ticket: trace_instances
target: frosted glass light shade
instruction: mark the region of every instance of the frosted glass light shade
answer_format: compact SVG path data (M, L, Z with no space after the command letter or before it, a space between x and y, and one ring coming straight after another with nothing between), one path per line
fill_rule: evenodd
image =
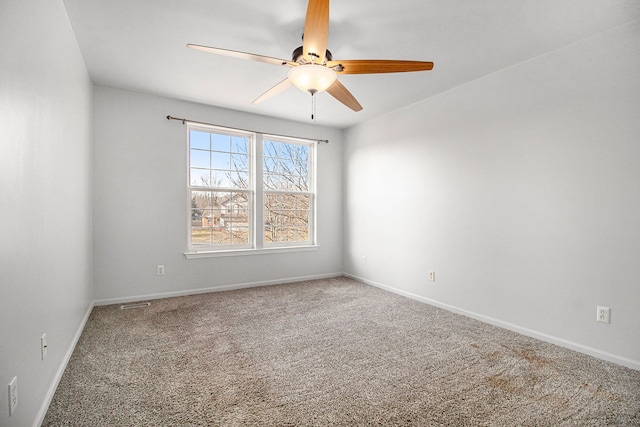
M335 71L323 65L311 64L306 64L292 68L288 73L288 77L296 87L305 92L313 93L323 92L331 86L337 78L337 75Z

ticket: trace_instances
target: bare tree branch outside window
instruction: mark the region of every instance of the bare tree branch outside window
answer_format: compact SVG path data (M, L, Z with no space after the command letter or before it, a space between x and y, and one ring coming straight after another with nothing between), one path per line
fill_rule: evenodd
M265 140L263 148L263 183L265 192L264 205L265 240L272 243L281 242L309 241L310 200L310 166L309 149L307 145L275 140Z

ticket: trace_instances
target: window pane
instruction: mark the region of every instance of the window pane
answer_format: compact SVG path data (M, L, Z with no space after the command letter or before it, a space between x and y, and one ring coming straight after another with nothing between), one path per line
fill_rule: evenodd
M231 245L231 235L229 229L226 227L219 227L215 229L214 228L213 239L212 245Z
M274 226L271 230L271 234L269 238L269 241L274 242L279 242L281 238L282 234L282 228L278 226Z
M215 187L224 188L231 188L229 177L229 172L225 171L213 170L211 173L211 186Z
M287 210L295 208L297 200L296 195L290 194L286 194L282 196L281 201L281 207L283 210Z
M264 179L263 187L264 189L271 190L276 190L280 188L280 177L279 175L271 174L267 174L269 173L263 175L263 181Z
M191 191L191 197L192 201L191 202L192 209L211 209L211 192L207 191Z
M288 175L292 175L295 174L295 164L293 159L291 158L280 158L279 163L280 173Z
M279 186L281 190L301 190L298 186L298 181L294 175L284 174L280 176L280 186Z
M230 153L215 152L211 152L211 167L214 169L218 169L229 170L230 166Z
M266 157L278 157L280 144L278 142L266 140L265 139L263 149L265 158Z
M210 173L210 169L196 169L192 168L190 171L190 185L197 186L209 186L211 181Z
M265 223L267 224L271 223L275 223L275 218L279 211L279 195L267 194L264 199L265 199L264 214L265 212Z
M212 144L211 149L217 151L230 152L230 142L231 136L227 135L213 133L211 134L212 140Z
M274 238L273 233L274 231L272 226L265 224L264 231L264 239L265 243L270 243L274 242Z
M301 226L303 227L296 227L295 229L297 241L308 241L309 239L309 228L305 226Z
M309 195L299 194L298 194L294 196L296 200L295 202L295 206L299 209L304 209L308 210L309 208Z
M212 243L212 229L203 227L191 227L191 239L192 245L197 246L210 246Z
M283 230L281 238L282 241L295 241L295 236L292 228L288 227L284 228L283 229Z
M301 162L305 162L308 160L309 156L309 146L301 145L297 145L296 148L296 158Z
M278 167L278 163L277 159L268 157L264 157L263 168L263 172L268 173L276 173L279 171Z
M249 159L247 155L241 154L231 154L231 170L242 171L249 171Z
M211 168L210 157L210 151L207 151L195 149L190 149L190 166L192 167Z
M191 148L198 148L208 150L210 149L210 140L209 133L193 130L191 129L189 139Z
M244 189L249 189L249 172L238 172L236 173L230 173L230 180L232 184L233 188Z
M309 176L301 176L299 177L298 186L301 191L309 191L310 187L310 180Z
M247 154L248 152L248 147L249 139L246 137L233 136L231 142L231 151L234 153L242 153Z
M232 228L231 236L231 240L233 244L249 244L249 231L248 227L237 226Z

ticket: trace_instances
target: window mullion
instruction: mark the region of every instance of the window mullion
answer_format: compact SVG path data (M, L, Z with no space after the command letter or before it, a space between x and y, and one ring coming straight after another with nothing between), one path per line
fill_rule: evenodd
M263 135L258 132L255 136L255 155L253 156L254 162L253 162L255 198L254 199L254 222L255 244L257 249L261 249L264 248L264 195L263 172L263 166L264 162L263 153Z

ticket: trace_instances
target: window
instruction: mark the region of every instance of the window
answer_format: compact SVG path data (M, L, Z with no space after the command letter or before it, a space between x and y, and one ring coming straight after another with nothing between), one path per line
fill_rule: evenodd
M271 136L217 127L190 124L188 128L189 162L189 222L190 226L189 249L196 252L210 252L308 246L315 245L314 228L315 202L314 164L315 144L311 141Z
M252 197L251 158L252 136L247 134L224 132L213 132L209 129L189 128L189 176L191 203L190 215L191 229L191 249L218 247L249 247L252 240L250 236L252 219L250 202Z
M265 138L263 145L263 174L265 242L268 244L301 242L310 243L311 229L311 210L313 195L311 188L311 145Z

